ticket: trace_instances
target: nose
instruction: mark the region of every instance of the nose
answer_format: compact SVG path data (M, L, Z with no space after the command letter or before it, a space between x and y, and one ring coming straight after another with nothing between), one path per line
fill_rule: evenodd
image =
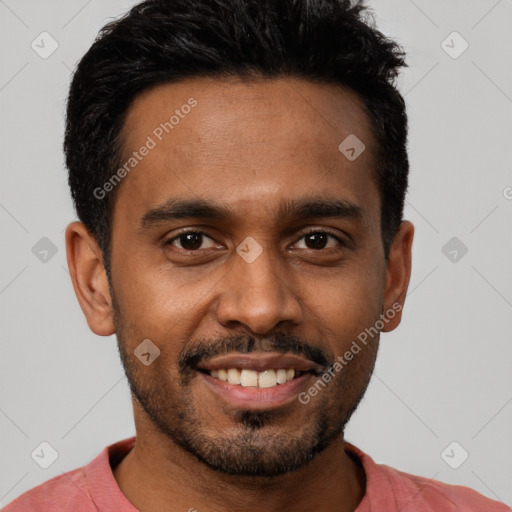
M303 316L301 305L299 299L293 291L293 283L287 280L287 275L283 265L278 264L275 255L267 247L253 262L248 262L237 254L233 256L232 266L224 279L217 306L216 314L218 322L228 328L242 324L253 333L258 335L267 334L280 324L286 322L298 325L302 322Z

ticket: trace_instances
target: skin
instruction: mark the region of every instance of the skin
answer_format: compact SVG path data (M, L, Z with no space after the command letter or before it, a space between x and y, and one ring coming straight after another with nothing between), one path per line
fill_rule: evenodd
M293 346L314 349L330 363L347 351L352 341L395 304L403 305L410 277L413 224L403 221L386 262L380 228L380 197L372 172L375 143L362 101L350 90L293 78L252 81L195 79L164 85L143 92L130 107L123 131L126 158L140 147L156 127L193 96L198 103L129 174L118 187L114 210L110 290L97 242L79 221L69 225L66 232L68 263L76 294L92 331L102 337L117 333L121 356L131 385L137 440L134 448L113 471L121 490L141 512L195 509L199 511L309 511L319 507L327 511L354 511L366 492L363 467L344 450L343 428L366 390L375 362L379 339L376 335L306 406L297 400L273 410L243 411L228 404L205 384L201 375L189 366L181 367L177 363L197 349L199 354L217 354L221 346L243 352L251 341L253 351L282 351ZM142 229L141 217L172 198L209 200L231 208L231 217L225 220L201 219L164 220ZM359 207L360 217L299 219L275 214L283 201L308 197L343 200ZM337 147L352 132L365 143L366 149L355 161L349 161ZM143 339L149 339L161 350L159 358L146 367L132 353ZM249 264L235 250L249 236L263 249L259 257ZM330 235L317 245L308 242L307 232L330 231L346 244L342 245ZM207 235L187 243L187 238L175 238L181 228L206 231ZM400 324L400 311L381 330L390 332Z

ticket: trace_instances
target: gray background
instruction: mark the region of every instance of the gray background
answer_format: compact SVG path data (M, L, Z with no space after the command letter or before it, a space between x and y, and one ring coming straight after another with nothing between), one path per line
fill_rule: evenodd
M416 226L411 284L401 327L383 336L375 374L366 397L347 429L347 439L383 463L414 474L471 487L492 498L512 504L512 348L510 331L512 314L512 169L512 1L381 0L371 2L379 29L404 45L410 66L398 82L409 110L411 175L406 215ZM117 352L115 337L101 338L90 333L73 291L65 259L64 228L74 217L61 150L65 100L72 68L92 43L100 27L136 2L119 0L0 0L1 66L0 70L1 156L0 220L2 232L0 279L1 337L0 376L0 507L38 483L90 462L106 445L135 434L129 393ZM58 451L58 459L47 469L39 468L30 455L44 440ZM40 42L45 30L59 43L56 51L45 60L31 48L32 41ZM46 236L58 251L43 263L31 249ZM464 449L470 457L456 469L449 467L461 462ZM470 45L460 56L464 43L454 30ZM454 440L459 444L443 452ZM461 243L469 249L464 256Z

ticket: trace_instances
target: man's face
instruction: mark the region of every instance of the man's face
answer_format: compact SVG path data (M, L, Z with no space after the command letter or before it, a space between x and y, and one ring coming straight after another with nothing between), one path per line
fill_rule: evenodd
M361 100L353 93L330 85L317 85L301 80L270 80L249 83L195 79L146 90L130 107L123 131L126 160L151 138L155 144L120 185L114 208L111 271L116 329L120 351L138 411L172 441L217 470L250 475L277 475L300 467L342 434L344 426L367 388L377 352L378 335L305 404L297 397L314 385L322 373L350 348L351 343L364 329L374 325L385 308L386 267L380 229L380 197L372 174L374 142ZM231 384L209 374L210 370L244 369L243 381L250 384L256 370L293 370L309 370L286 383L274 384L274 379L284 372L257 374L267 389ZM226 211L218 218L196 208L180 217L170 211L183 201L209 203ZM365 151L352 162L337 147L352 133L366 145ZM159 357L146 367L133 352L147 338L161 351ZM316 209L293 210L293 204L310 202L318 208L321 202L338 206L336 217ZM181 113L168 131L155 129L177 110ZM262 360L261 356L295 356L295 359ZM230 370L230 377L235 383L239 372Z

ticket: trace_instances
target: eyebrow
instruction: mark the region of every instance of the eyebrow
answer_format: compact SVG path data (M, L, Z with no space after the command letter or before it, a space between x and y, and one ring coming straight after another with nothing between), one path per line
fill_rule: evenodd
M184 219L189 220L195 219L202 220L226 221L236 216L234 212L230 207L211 201L199 199L190 200L186 199L172 199L157 207L146 212L141 219L141 229L148 229L168 221ZM350 201L333 198L317 197L286 200L277 207L276 218L283 220L305 220L315 218L348 219L361 220L363 216L363 209Z

